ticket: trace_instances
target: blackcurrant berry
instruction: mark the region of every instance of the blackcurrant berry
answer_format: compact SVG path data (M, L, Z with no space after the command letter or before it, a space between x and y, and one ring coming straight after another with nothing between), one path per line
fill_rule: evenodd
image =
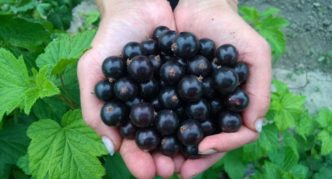
M181 147L181 146L176 137L172 136L166 136L162 138L161 141L160 149L161 153L167 156L169 156L171 157L175 155L180 151Z
M141 45L140 43L136 42L130 42L126 44L123 49L122 52L123 59L128 60L126 59L130 59L136 56L143 55L145 54L144 50Z
M205 57L201 56L196 56L190 59L188 66L188 72L194 75L199 76L205 77L209 75L211 75L210 74L212 70L211 64Z
M173 85L179 82L182 77L184 76L185 72L181 64L176 61L171 60L173 61L168 61L161 66L160 71L160 78L168 84L171 85Z
M216 46L215 45L214 41L210 39L204 38L199 40L200 47L199 54L205 57L210 60L212 60L214 55Z
M159 74L160 68L163 63L163 61L160 57L160 55L154 56L155 55L151 55L148 57L151 62L153 66L154 71L154 75L157 79L159 76Z
M182 144L187 146L190 145L198 145L199 142L203 139L204 135L200 125L201 124L194 120L185 120L180 126L178 130L177 136L179 140Z
M248 66L244 63L238 63L234 68L235 73L238 75L239 79L239 83L242 84L246 82L249 75L249 70Z
M199 43L195 35L189 32L182 32L174 39L174 43L172 45L172 50L176 56L183 58L189 58L195 56L199 49Z
M152 125L154 120L154 110L151 104L147 103L140 103L138 104L133 106L130 111L129 117L131 121L136 127L143 128L148 127Z
M154 31L152 35L152 37L154 40L158 40L162 34L163 35L166 31L167 33L170 29L168 27L164 26L161 26L157 27Z
M238 60L238 52L236 48L233 45L227 44L223 45L222 45L216 49L216 57L214 63L216 63L218 65L233 67L235 66Z
M217 120L220 128L222 132L230 133L235 132L237 132L240 128L242 124L242 120L241 116L237 113L231 112L221 112L218 117Z
M228 93L229 93L235 90L239 83L237 74L232 69L228 68L221 68L217 70L213 75L216 90L223 94Z
M143 150L146 151L151 151L157 148L160 143L160 137L158 133L153 129L149 128L145 128L147 129L141 129L136 132L136 136L135 140L138 147Z
M126 101L132 99L136 96L138 92L138 88L137 87L130 79L126 78L122 78L118 80L117 80L114 85L114 90L113 88L116 97L121 100L124 101Z
M150 102L153 107L155 111L160 111L162 109L162 105L159 99L159 95L158 97L153 98Z
M172 53L171 47L174 39L175 39L176 35L176 33L177 32L169 30L171 31L168 31L162 34L159 39L159 46L160 50L166 54L167 54L171 55Z
M108 80L105 80L98 82L95 87L95 94L98 99L105 101L109 101L113 96L113 86Z
M156 80L152 79L147 82L143 83L142 82L139 86L140 92L141 97L145 99L152 98L158 95L159 87L158 82Z
M179 125L179 120L177 114L171 110L161 110L163 111L159 111L157 115L155 120L155 124L156 128L160 134L164 136L173 134L175 132Z
M104 74L107 78L111 78L111 80L115 80L118 79L123 76L125 68L125 64L121 57L111 56L107 58L106 58L103 63L102 66L102 70Z
M179 95L183 100L191 102L192 101L196 101L200 99L203 94L203 90L202 83L198 80L196 76L191 75L181 78L183 79L179 82L177 91Z
M123 138L130 139L135 139L136 133L136 128L132 123L128 121L128 122L121 125L120 130L120 134Z
M236 89L235 91L229 94L226 98L226 102L225 102L228 109L235 112L240 112L242 111L248 106L249 102L249 98L247 94L242 90L240 89Z
M212 78L205 78L202 82L203 92L203 96L208 99L210 99L214 98L215 95L216 97L216 92L214 88L215 88L214 81Z
M157 55L159 51L158 43L154 40L145 40L147 41L143 41L141 44L142 47L145 54L146 55Z
M163 108L168 109L175 109L181 106L181 101L179 97L174 88L167 87L162 90L159 95L159 99L163 107Z
M214 117L217 113L218 115L223 109L223 104L220 99L219 100L217 96L216 98L215 98L210 101L210 105L211 113Z
M141 103L143 100L142 99L138 97L135 97L131 99L126 101L126 105L130 108L135 105Z
M212 135L216 133L216 128L214 123L210 120L206 120L202 122L201 123L201 127L204 134L206 136Z
M191 145L187 146L184 146L183 149L183 154L185 158L190 159L196 159L200 158L200 156L198 152L199 152L198 145Z
M189 117L190 118L196 120L203 121L207 119L209 117L210 113L210 108L209 104L206 100L202 99L200 100L195 102L189 103L186 107L186 112Z
M126 116L127 110L125 106L125 105L120 102L119 102L112 101L105 104L104 105L101 110L101 113L100 113L102 121L107 125L110 126L118 126L123 122L126 120Z
M151 62L148 58L149 57L141 56L137 56L133 58L127 67L127 71L128 71L130 77L136 81L140 83L142 82L146 82L150 80L152 78L154 70L153 68L153 64Z

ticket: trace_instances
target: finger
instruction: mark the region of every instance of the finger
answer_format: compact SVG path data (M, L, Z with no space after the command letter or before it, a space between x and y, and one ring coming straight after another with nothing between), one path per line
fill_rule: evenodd
M103 103L102 101L98 100L94 93L94 87L98 82L104 78L100 71L100 66L92 63L99 62L93 58L99 58L91 53L86 53L81 59L78 66L78 74L80 90L81 106L84 119L88 125L96 131L99 135L103 136L103 140L107 149L111 155L117 150L119 149L121 142L121 138L118 132L115 128L106 126L101 120L99 111L101 110ZM87 73L88 70L91 73ZM97 68L99 69L92 69Z
M175 156L174 155L173 159L175 167L175 171L176 173L180 172L182 166L185 160L184 159L182 155L179 154Z
M124 139L122 144L121 146L120 153L128 168L135 177L141 179L150 179L154 177L156 173L156 169L153 158L152 157L148 152L145 152L139 149L133 140L128 140Z
M202 158L194 160L186 160L183 165L181 169L181 174L182 178L187 179L193 178L195 176L209 168L211 166L219 160L224 154L225 153L217 153L212 155L206 156Z
M258 133L244 126L242 126L238 132L234 133L222 133L210 136L205 137L200 143L199 146L199 153L202 154L211 154L219 152L226 152L233 149L237 148L243 145L251 142L257 139L258 137Z
M154 153L153 156L154 162L155 160L156 171L157 175L162 177L164 178L168 178L172 176L174 172L175 168L173 160L169 157L161 154L162 153Z

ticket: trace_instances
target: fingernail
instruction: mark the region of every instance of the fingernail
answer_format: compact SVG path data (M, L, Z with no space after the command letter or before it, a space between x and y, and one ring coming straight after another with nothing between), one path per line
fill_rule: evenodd
M102 140L107 150L111 156L113 156L115 152L115 148L113 143L108 137L104 136L102 136Z
M204 155L211 155L217 153L217 151L213 149L209 149L201 152L199 152L199 154Z
M258 119L257 121L256 119L255 125L256 131L260 133L262 131L263 123L263 119Z

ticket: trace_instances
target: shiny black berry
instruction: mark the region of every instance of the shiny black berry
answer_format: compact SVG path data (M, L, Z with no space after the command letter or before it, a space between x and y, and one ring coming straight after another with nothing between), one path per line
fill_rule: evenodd
M215 124L210 120L204 120L206 121L201 122L201 127L203 132L205 136L207 136L215 134L217 130L216 129Z
M171 48L173 41L174 40L176 36L176 32L174 31L168 31L164 33L159 37L159 46L160 50L166 54L172 55L172 51L171 49L173 48Z
M136 134L136 130L137 130L135 126L130 122L129 121L121 125L120 130L120 134L123 138L130 139L135 139Z
M194 75L199 76L205 77L209 75L210 75L211 71L212 71L211 62L208 61L205 57L201 56L194 56L196 57L191 58L188 64L188 72Z
M122 78L118 80L117 80L114 85L114 93L117 98L123 101L127 101L134 98L137 94L138 93L138 89L137 87L130 79L126 78Z
M161 110L163 111L159 111L155 119L155 124L156 128L160 134L164 136L167 135L169 135L174 134L179 125L179 120L177 114L171 110Z
M198 80L196 76L192 75L188 75L190 76L186 76L179 82L178 86L177 91L179 95L183 100L191 102L192 101L196 101L200 99L202 97L203 93L203 89L201 81Z
M139 84L140 94L143 99L147 99L151 98L150 99L158 95L159 90L159 86L157 81L153 79L150 80L144 83Z
M178 130L177 136L179 140L182 144L187 146L190 145L198 145L199 142L203 139L204 135L200 125L201 124L194 120L185 120L180 126Z
M105 101L109 101L113 96L113 86L108 80L105 80L98 82L95 87L95 94L98 99Z
M216 63L218 65L233 67L235 66L238 60L238 52L236 48L233 45L227 44L221 46L216 49L216 57L214 63Z
M152 125L154 120L154 110L151 104L147 103L140 103L138 104L133 106L130 111L129 117L132 123L137 127L143 128L148 127Z
M167 84L172 85L173 85L179 82L182 77L183 77L185 73L184 69L181 64L176 61L172 60L170 61L168 61L161 66L160 71L160 76L161 80L165 81Z
M161 26L157 27L154 31L152 35L152 37L154 40L158 40L162 34L163 35L166 31L167 33L170 29L168 27L164 26Z
M214 88L215 88L214 81L212 78L206 78L202 81L203 93L203 97L208 98L206 99L211 99L215 97L216 96L216 92Z
M210 113L210 106L208 102L206 100L202 99L200 100L195 102L189 103L186 107L186 112L189 117L190 118L196 120L203 121L207 119L209 117Z
M143 100L140 98L136 96L137 97L135 97L131 99L126 101L126 105L130 108L135 105L141 103Z
M107 78L111 78L111 80L115 80L118 79L124 75L125 65L124 60L123 62L122 58L114 56L109 56L111 57L106 58L103 63L102 66L102 70L104 74Z
M151 62L148 58L149 57L141 56L136 56L130 61L127 67L127 71L128 71L130 77L136 81L140 83L142 82L146 82L150 80L152 78L154 70L153 68L153 64Z
M136 132L136 137L135 139L137 146L141 149L145 151L151 151L157 148L160 143L160 137L156 130L149 128L145 128L147 129L141 129Z
M104 105L101 110L101 113L100 113L102 121L107 125L110 126L118 126L123 122L126 120L126 115L127 111L125 105L120 102L119 102L112 101L105 104Z
M232 92L233 91L234 91L239 84L238 77L236 73L232 69L228 68L219 68L213 75L213 76L215 84L215 89L219 91L219 92L223 94Z
M183 58L188 58L192 57L196 55L199 49L199 43L195 35L189 32L182 32L178 34L178 36L174 39L174 43L172 45L172 50L176 56Z
M130 42L128 43L124 46L122 53L123 57L123 59L128 60L126 59L130 59L140 55L144 55L144 50L141 45L140 43L136 42Z
M235 132L237 132L240 128L242 124L242 120L241 116L237 113L231 112L221 112L217 118L218 124L222 132L230 133Z
M177 154L180 151L181 147L181 146L179 142L176 138L177 137L171 136L166 136L162 138L161 141L160 149L161 153L167 156L173 156Z
M198 152L199 152L198 145L188 145L190 146L185 146L183 147L183 151L182 151L185 158L190 159L196 159L200 158L200 156Z
M247 94L242 90L240 89L236 89L235 91L226 96L226 101L225 103L228 109L235 112L240 112L244 110L249 104L249 98Z
M210 60L212 60L215 53L215 49L216 47L214 41L210 39L204 38L205 39L200 39L199 41L200 47L199 54L209 59Z
M150 101L150 102L153 107L155 111L160 111L162 109L162 105L159 99L159 96L158 96L154 98Z
M161 59L160 55L155 55L157 56L151 55L148 57L151 62L153 66L154 71L154 75L157 79L159 77L159 73L161 65L163 64L163 60Z
M143 41L141 44L142 47L145 54L146 55L157 55L159 51L158 43L154 40L145 40L147 41Z
M159 95L159 99L163 107L163 108L168 109L175 109L181 106L181 101L179 97L174 88L167 87L162 90Z
M210 103L211 114L214 116L216 116L216 114L219 114L223 109L223 104L220 99L219 100L217 96L216 98L211 100Z
M237 74L239 79L239 83L242 84L246 82L248 78L249 74L249 70L248 65L244 64L246 63L241 63L241 62L237 64L236 65L234 68L235 73Z

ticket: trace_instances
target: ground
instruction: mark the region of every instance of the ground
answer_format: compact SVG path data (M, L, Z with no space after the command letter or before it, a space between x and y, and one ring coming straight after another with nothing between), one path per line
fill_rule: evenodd
M307 100L306 104L312 112L316 111L319 107L332 107L332 46L332 0L267 0L239 0L240 4L253 6L261 10L272 6L280 9L280 15L284 16L289 22L289 26L285 28L285 32L287 41L287 49L285 54L278 63L274 64L273 70L274 78L286 82L292 90L307 96ZM86 13L92 10L96 10L95 1L87 0L74 9L74 19L70 31L77 31L77 27L83 23L79 17L82 13ZM331 56L327 57L329 52L331 52Z

